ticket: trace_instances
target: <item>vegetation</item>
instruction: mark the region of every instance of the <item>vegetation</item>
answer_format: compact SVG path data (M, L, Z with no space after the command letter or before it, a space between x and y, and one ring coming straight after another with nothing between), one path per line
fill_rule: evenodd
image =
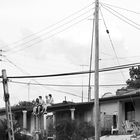
M140 88L140 66L135 66L137 67L133 67L129 69L129 70L130 80L129 78L126 82L127 84L127 88L134 88L135 89Z
M31 136L28 136L23 133L20 132L23 132L22 126L20 126L20 125L15 118L15 115L13 118L13 125L15 136L15 140L31 140ZM7 140L8 138L8 132L7 123L7 119L5 118L2 119L1 117L0 122L0 139L3 140ZM26 101L20 101L19 103L11 107L14 109L15 108L26 108L33 107L35 103L34 101L30 102Z
M56 126L56 139L59 140L82 140L86 139L88 140L89 137L93 137L94 135L94 128L91 124L87 122L83 122L79 124L78 125L76 121L64 120L62 121L58 124Z
M26 135L20 133L22 130L20 126L17 121L14 120L13 123L14 130L15 136L15 140L31 140L31 137L30 136L26 136ZM0 119L0 139L3 140L7 140L8 139L8 135L7 120L5 119Z
M13 106L16 108L19 107L25 107L26 108L35 106L35 101L33 100L34 101L29 102L31 101L21 101L17 104Z

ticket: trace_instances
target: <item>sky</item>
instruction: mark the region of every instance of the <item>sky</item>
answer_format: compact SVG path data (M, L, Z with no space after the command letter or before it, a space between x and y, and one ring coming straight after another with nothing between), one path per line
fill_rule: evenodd
M6 69L7 76L14 76L37 75L62 73L69 72L84 71L89 70L90 52L92 36L94 1L90 0L50 0L4 0L6 1L0 0L0 49L3 50L0 63L0 70ZM130 1L124 0L119 1L117 0L104 0L100 1L99 30L100 37L99 41L100 55L99 53L100 60L99 62L100 68L105 68L120 65L139 62L140 55L139 43L140 19L139 0ZM88 85L88 74L84 75L80 75L61 77L55 77L31 79L9 79L9 87L10 101L12 105L16 104L20 101L31 101L41 95L44 99L45 95L52 94L55 103L61 102L66 99L67 101L80 102L81 100L82 91L83 91L84 101L87 101L88 88L81 86L84 85ZM100 79L99 81L100 85L125 84L126 80L129 79L129 70L127 69L100 73ZM100 98L105 92L111 92L114 96L117 89L122 88L122 86L107 86L99 88L99 93ZM3 87L1 82L0 87L0 106L4 107L3 94ZM49 84L53 86L32 85L29 83L42 84ZM80 87L67 87L66 85L80 85ZM94 84L93 75L92 73L91 84ZM94 88L92 88L92 98L94 98ZM94 69L94 60L92 64L92 69ZM109 35L106 32L106 27L109 31ZM16 83L18 82L23 82L27 84ZM57 85L64 85L66 86L55 86Z

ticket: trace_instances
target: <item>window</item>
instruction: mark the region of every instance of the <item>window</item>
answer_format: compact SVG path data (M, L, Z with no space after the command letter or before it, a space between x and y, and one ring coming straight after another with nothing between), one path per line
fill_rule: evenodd
M135 112L134 103L132 102L126 102L125 105L125 120L134 121L135 119Z

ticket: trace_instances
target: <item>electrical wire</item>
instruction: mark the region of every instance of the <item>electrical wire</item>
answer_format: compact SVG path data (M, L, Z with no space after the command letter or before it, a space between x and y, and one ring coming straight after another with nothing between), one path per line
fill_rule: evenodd
M113 55L100 51L103 55L110 56L111 56Z
M30 83L32 82L29 83L28 81L27 85L31 84L34 85L42 86L44 88L48 90L53 91L64 93L70 95L81 98L83 98L88 99L86 97L82 97L73 93L68 92L66 91L58 90L48 87L45 86L47 85L39 83L37 80L33 79L30 80L32 80L36 83ZM7 61L13 65L22 72L27 74L30 75L28 72L26 72L18 66L11 61L7 58L5 59L9 60ZM27 84L24 82L13 82L13 81L9 79L9 82L18 83L23 84Z
M89 9L91 10L87 11L84 13L78 16L71 20L66 22L66 23L63 24L58 26L58 27L53 28L53 29L39 36L40 37L45 36L45 35L57 30L58 29L66 25L71 23L72 22L76 19L77 19L82 16L88 13L90 13L88 12L93 10L94 9ZM15 48L19 47L19 45L22 46L23 46L33 41L38 39L38 37L36 37L26 42L24 42L20 44L15 47L12 49L17 49Z
M140 28L139 28L133 24L130 23L124 19L119 16L115 14L110 10L104 6L102 5L103 8L110 13L124 22L133 27L136 29L140 30Z
M123 10L137 14L140 14L140 12L138 12L128 9L124 8L114 5L106 3L100 2L100 4L108 5L109 6Z
M140 26L140 24L137 23L132 20L121 14L115 10L108 6L103 5L113 11L124 18L125 19L134 24L137 26Z
M60 90L56 90L52 89L54 91L67 94L70 95L81 98L87 99L87 97L83 97L76 94L75 94L68 92Z
M64 18L55 23L48 26L35 33L29 35L25 37L20 40L14 42L3 47L9 46L20 43L22 41L33 36L41 33L53 27L66 20L77 14L86 9L94 4L94 2L92 2L92 3L75 12Z
M24 70L15 64L10 60L6 57L4 58L11 64L21 71L23 73L27 75L29 75L29 73L28 72L24 72L26 71Z
M111 38L110 33L107 27L103 14L101 10L101 9L100 7L100 11L103 21L104 25L106 29L106 33L108 34L109 40L110 42L115 55L118 65L120 65L120 62L119 62L117 53L115 49L114 44ZM120 70L122 76L125 81L125 77L122 71Z
M118 59L123 59L121 60L125 59L138 58L140 57L140 56L129 56L127 57L118 57ZM110 60L117 59L113 57L111 58L101 58L101 60L105 61L108 60L106 61Z
M29 85L27 84L39 86L40 85L46 86L59 87L73 87L73 88L77 87L81 88L82 86L87 88L89 86L87 85L80 85L76 84L78 85L74 84L68 84L70 85L62 84L46 84L42 83L40 84L34 83L30 83L19 81L8 80L10 81L8 82L19 84L24 84ZM103 84L98 86L103 87L109 87L122 86L126 86L126 84L111 84L105 85ZM93 87L94 87L94 85L90 85Z
M33 78L40 78L53 77L68 76L72 75L87 74L90 72L88 71L81 71L83 72L79 71L81 72L76 72L64 73L56 74L42 75L36 75L32 76L34 75L30 76L7 76L7 78L11 79L15 78L16 79L20 78L18 79L22 78L20 79L24 78L28 78L26 79ZM129 68L133 66L139 66L140 64L140 63L130 63L132 64L128 64L111 67L105 68L100 69L99 72L105 72L117 70ZM91 73L93 73L96 71L92 70ZM1 79L3 77L1 76L0 76Z
M55 27L51 29L51 30L40 35L39 37L42 37L50 34L54 31L56 32L56 30L57 30L64 27L65 26L69 25L71 23L79 18L93 10L95 8L93 8L89 10L80 15L79 15L71 20L68 20L67 22L60 25L58 24L59 25ZM37 41L37 43L39 38L38 39L38 35L37 37L35 36L34 38L19 44L20 45L17 45L13 48L9 49L9 52L11 50L12 51L22 46L25 46L33 42L33 41ZM40 41L41 41L43 40L39 40ZM8 53L8 50L7 51Z
M93 47L94 33L94 21L95 23L94 18L94 12L93 15L93 21L92 32L91 45L90 52L90 56L89 69L89 75L88 88L88 101L92 100L91 99L91 72L90 72L92 69L92 61L93 57L92 59L93 55Z
M29 45L24 47L25 48L20 48L17 50L13 50L12 54L13 53L14 54L20 51L22 51L33 46L34 45L35 45L45 40L47 40L62 32L66 30L79 23L86 20L91 16L93 15L91 15L87 16L87 17L80 20L80 21L73 23L75 24L70 25L62 30L58 31L55 33L47 37L43 38L42 39L35 42Z

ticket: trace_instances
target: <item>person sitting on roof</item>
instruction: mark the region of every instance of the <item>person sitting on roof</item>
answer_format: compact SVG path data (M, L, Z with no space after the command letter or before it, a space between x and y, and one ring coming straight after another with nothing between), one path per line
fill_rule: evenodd
M47 113L47 108L49 105L49 99L47 95L46 94L45 99L46 99L43 111L45 112L43 113Z
M34 115L38 114L38 112L39 100L40 99L36 98L35 107L33 109L33 113Z
M42 100L42 96L39 96L39 101L38 110L38 114L42 112L43 111L43 107L45 103L43 99Z
M49 94L49 103L51 106L54 102L53 98L51 94Z
M53 103L53 99L51 94L49 94L49 99L47 95L45 96L46 98L46 102L44 108L44 113L47 113L47 107L52 105Z

